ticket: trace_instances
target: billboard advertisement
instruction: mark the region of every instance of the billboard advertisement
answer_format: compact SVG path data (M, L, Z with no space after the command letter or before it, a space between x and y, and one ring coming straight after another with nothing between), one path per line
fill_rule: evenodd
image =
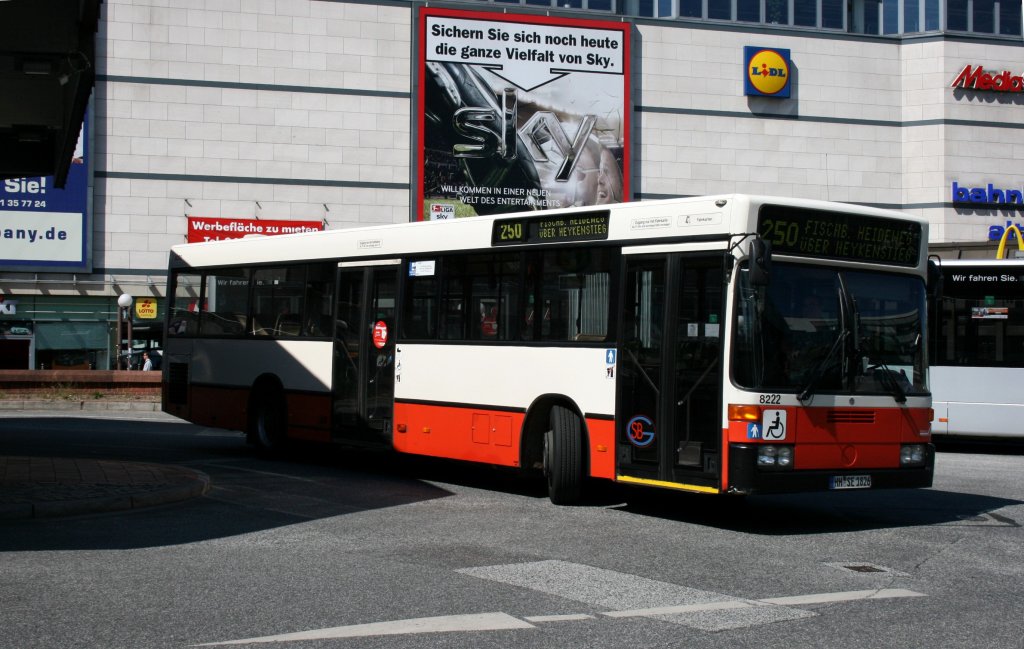
M91 271L91 259L88 253L90 233L88 202L89 190L88 125L89 115L87 111L63 190L56 187L53 176L0 179L0 270L19 271Z
M242 238L251 235L273 235L320 231L324 229L323 221L269 220L214 217L204 217L188 216L187 242L192 243Z
M620 202L629 199L630 27L628 23L485 12L423 8L419 11L419 68L417 145L419 199L414 219L439 220L470 216Z

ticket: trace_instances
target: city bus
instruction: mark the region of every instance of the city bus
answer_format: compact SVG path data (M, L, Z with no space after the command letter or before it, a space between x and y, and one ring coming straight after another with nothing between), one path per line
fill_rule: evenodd
M558 504L578 503L594 480L709 494L744 494L931 486L934 461L926 353L927 222L892 211L810 200L728 195L625 203L173 246L169 264L169 304L163 366L163 410L198 424L246 431L250 440L268 453L296 440L391 448L397 452L519 468L545 478L550 499Z
M1021 396L1024 383L1024 260L938 260L937 265L941 278L931 317L933 350L930 356L930 380L936 418L932 425L933 434L945 436L1024 437L1024 400Z

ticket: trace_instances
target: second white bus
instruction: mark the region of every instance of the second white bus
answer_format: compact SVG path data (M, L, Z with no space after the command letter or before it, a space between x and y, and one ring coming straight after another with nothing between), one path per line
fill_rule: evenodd
M1024 260L942 260L938 265L941 281L931 321L933 326L930 378L935 414L933 434L943 436L998 437L1024 437L1024 294Z

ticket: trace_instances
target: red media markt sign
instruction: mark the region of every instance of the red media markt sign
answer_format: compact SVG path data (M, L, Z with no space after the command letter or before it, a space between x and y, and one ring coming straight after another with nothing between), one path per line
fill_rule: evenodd
M1000 72L986 72L981 65L976 67L967 64L950 85L954 88L959 87L966 89L997 92L1018 93L1024 92L1024 78L1018 74L1014 74L1007 70Z

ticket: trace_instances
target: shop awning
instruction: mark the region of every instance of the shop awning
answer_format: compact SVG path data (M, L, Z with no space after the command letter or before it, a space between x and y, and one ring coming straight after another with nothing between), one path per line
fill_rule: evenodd
M57 322L51 323L37 322L35 326L35 342L37 350L102 350L109 348L110 342L107 323L73 322Z

